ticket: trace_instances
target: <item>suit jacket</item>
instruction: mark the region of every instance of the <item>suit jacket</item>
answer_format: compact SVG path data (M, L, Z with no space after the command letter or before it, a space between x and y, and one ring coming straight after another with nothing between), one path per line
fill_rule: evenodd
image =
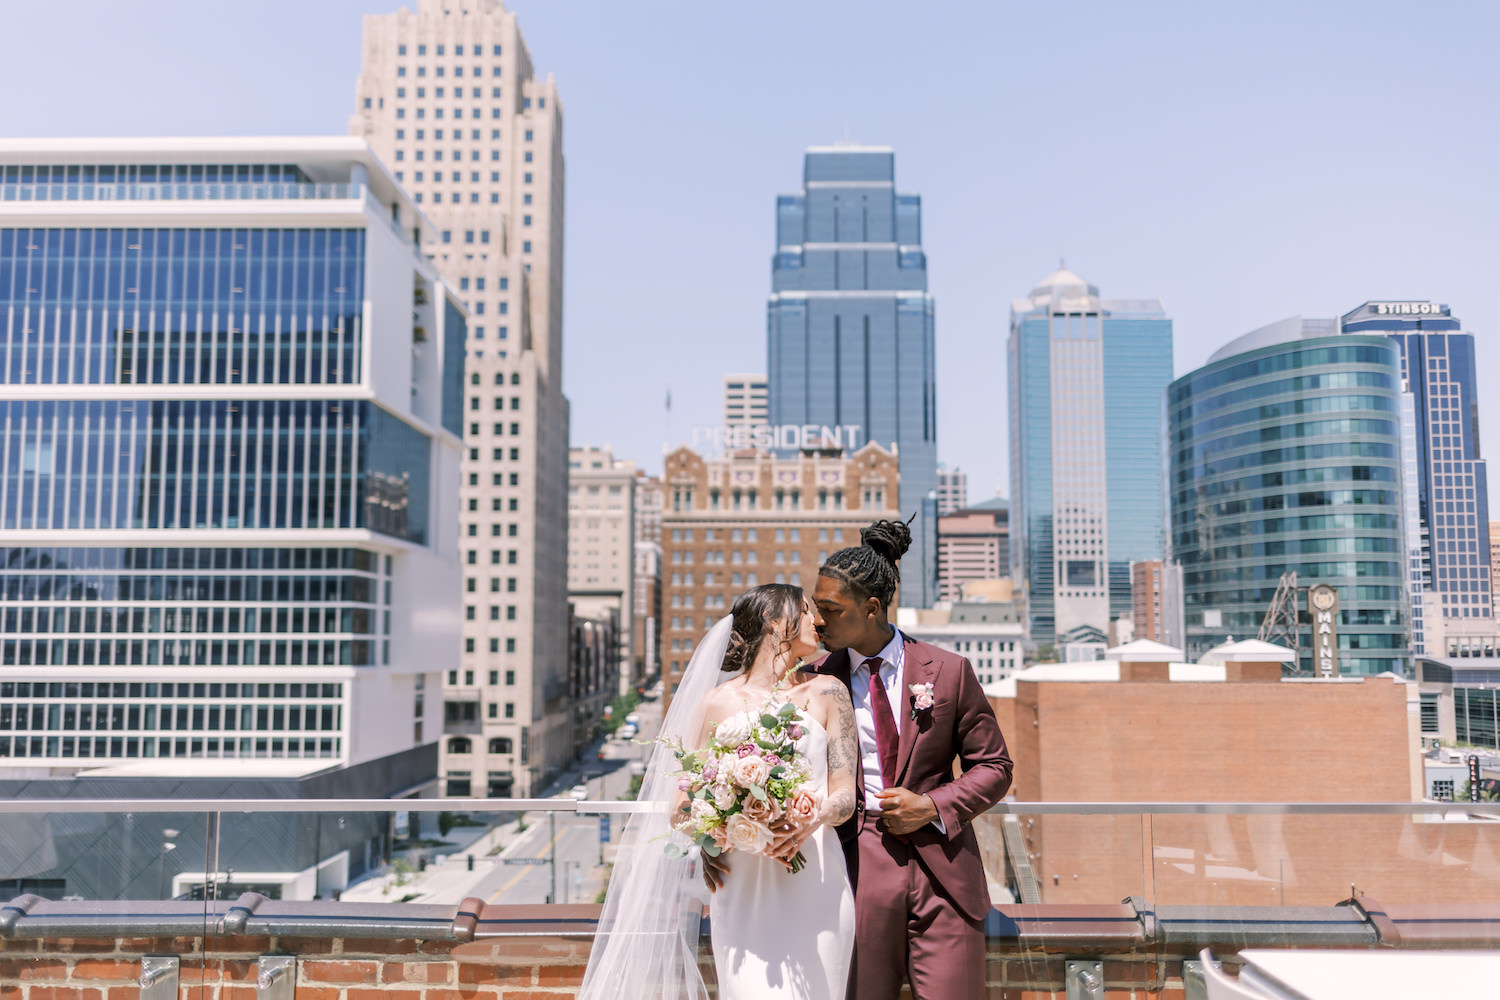
M892 708L902 713L898 744L896 785L932 798L947 834L930 825L910 834L910 845L941 893L969 918L981 921L990 910L989 890L971 821L1001 800L1011 785L1013 765L995 716L968 659L903 634L905 697L894 702ZM857 840L865 810L862 778L856 796L856 813L838 830L846 853L857 856ZM828 654L812 669L851 685L851 659L847 649ZM932 683L934 706L916 712L910 685ZM954 776L953 760L958 759L962 774Z

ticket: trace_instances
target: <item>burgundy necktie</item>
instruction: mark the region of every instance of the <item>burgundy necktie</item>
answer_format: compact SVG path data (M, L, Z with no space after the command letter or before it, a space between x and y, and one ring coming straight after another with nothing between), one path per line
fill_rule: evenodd
M863 662L870 674L870 695L871 711L874 718L878 756L880 761L883 781L887 788L895 786L896 776L898 738L891 704L880 675L881 657L872 657Z

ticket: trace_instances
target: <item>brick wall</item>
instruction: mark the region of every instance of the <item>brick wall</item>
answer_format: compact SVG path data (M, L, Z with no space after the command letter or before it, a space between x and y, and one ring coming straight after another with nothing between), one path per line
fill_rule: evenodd
M264 954L296 955L296 1000L540 1000L575 995L587 961L588 941L526 938L477 942L295 938L215 938L167 938L130 938L0 942L0 1000L138 1000L142 955L176 955L180 957L179 990L182 1000L256 1000L257 960Z
M180 1000L254 1000L258 959L273 954L296 956L295 1000L540 1000L574 996L584 974L599 906L481 907L477 920L459 909L451 933L436 932L423 939L317 937L311 927L296 936L248 936L214 931L211 915L206 935L63 937L56 930L69 925L78 932L101 919L118 928L180 916L157 904L151 915L125 907L90 917L87 902L58 907L37 906L15 921L15 904L0 909L0 1000L138 1000L142 956L169 955L180 958ZM1500 904L1388 906L1365 897L1310 908L1141 908L1136 902L1080 905L1004 905L988 917L987 1000L1063 1000L1068 960L1099 961L1110 1000L1182 1000L1183 961L1207 946L1233 970L1238 948L1294 947L1494 949L1500 946ZM355 925L388 930L426 907L393 905L301 904L277 910L270 919L304 921L327 928ZM708 933L700 947L700 965L712 992L714 980ZM51 921L48 933L25 925L40 920Z
M295 1000L539 1000L575 996L587 962L589 941L545 937L483 940L473 942L291 938L211 938L170 938L72 939L0 942L0 1000L139 1000L140 957L159 954L180 956L180 1000L256 1000L256 961L263 954L296 954ZM991 948L988 1000L1064 1000L1063 957L1038 950L1023 953L1012 946ZM1107 995L1114 1000L1181 1000L1180 962L1160 965L1149 948L1103 956ZM705 940L701 962L706 980L713 986L712 959Z

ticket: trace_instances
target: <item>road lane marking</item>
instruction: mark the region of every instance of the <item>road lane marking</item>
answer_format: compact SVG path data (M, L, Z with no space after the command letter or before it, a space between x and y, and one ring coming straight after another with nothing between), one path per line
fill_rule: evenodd
M520 871L508 882L488 898L487 902L495 902L499 897L514 887L517 882L528 874L532 866L522 866ZM563 827L543 848L540 854L532 856L532 859L539 859L545 856L549 849L554 850L557 842L566 834L576 829L572 824Z

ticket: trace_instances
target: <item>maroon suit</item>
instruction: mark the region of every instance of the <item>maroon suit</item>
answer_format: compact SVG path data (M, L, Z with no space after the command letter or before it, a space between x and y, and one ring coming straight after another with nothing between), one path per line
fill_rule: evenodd
M901 714L895 784L932 799L946 834L931 824L903 838L878 830L875 815L865 815L863 781L857 791L855 815L839 829L856 898L856 943L848 996L853 1000L894 1000L908 976L917 1000L955 1000L984 996L984 920L991 907L981 857L970 822L1002 799L1011 784L1012 762L993 712L967 659L904 635L903 697L891 706ZM851 652L844 649L830 654L813 669L851 684ZM932 683L934 707L916 712L910 685ZM958 759L963 774L954 778L953 760Z

